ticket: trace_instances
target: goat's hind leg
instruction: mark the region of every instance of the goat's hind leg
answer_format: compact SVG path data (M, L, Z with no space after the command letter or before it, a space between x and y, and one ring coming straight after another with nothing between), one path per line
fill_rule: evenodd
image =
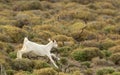
M52 56L58 60L59 60L61 59L54 54L52 52L51 55Z
M52 55L48 55L48 57L55 67L58 68L58 67L55 63L51 56Z

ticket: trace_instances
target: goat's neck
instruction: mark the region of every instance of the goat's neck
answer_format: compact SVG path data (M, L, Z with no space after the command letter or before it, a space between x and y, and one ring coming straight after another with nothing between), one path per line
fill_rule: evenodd
M53 47L53 43L51 42L49 42L46 46L47 50L49 50L50 51Z

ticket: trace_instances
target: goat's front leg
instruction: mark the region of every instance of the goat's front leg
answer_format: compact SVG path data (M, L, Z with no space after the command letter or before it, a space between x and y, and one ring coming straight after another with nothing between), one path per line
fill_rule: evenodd
M58 67L55 63L50 54L49 53L48 57L55 67L58 68Z
M22 59L22 54L23 54L21 50L17 52L17 59Z
M52 52L51 55L52 56L58 60L59 60L61 59L54 54Z

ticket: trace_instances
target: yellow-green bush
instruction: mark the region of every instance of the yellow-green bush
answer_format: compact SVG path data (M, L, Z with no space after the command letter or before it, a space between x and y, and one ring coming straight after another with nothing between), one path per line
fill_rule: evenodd
M30 10L41 9L42 9L42 7L40 1L16 1L14 6L13 4L13 10L18 11ZM24 4L24 5L23 6L23 4Z
M79 71L74 71L72 75L81 75L81 72Z
M10 37L5 35L5 34L0 33L0 41L5 42L11 42L11 41Z
M109 26L104 27L103 31L105 31L103 32L107 34L110 33L114 33L115 29L115 26L111 26L107 25Z
M41 32L42 31L48 31L52 32L61 33L60 29L61 31L61 28L56 27L58 26L52 25L37 25L33 27L33 31L37 33Z
M11 62L11 66L13 70L18 70L16 71L20 70L27 71L32 71L34 66L34 64L31 60L27 59L15 59Z
M77 2L83 4L87 4L92 3L98 0L83 0L85 1L81 0L72 0L70 1Z
M92 14L94 13L91 13L89 9L87 10L82 9L80 10L79 11L75 13L74 18L81 19L85 21L91 21L96 19L97 14L95 12L93 16Z
M61 72L57 75L71 75L66 73Z
M50 67L50 65L44 61L39 60L35 60L33 61L34 63L34 68L37 69L45 68Z
M104 27L108 25L106 22L102 21L96 21L94 22L89 22L87 28L88 30L93 31L100 30L101 31Z
M97 37L96 33L94 32L90 32L92 31L84 30L81 34L81 30L79 31L75 31L71 32L71 36L77 41L90 40L96 39Z
M120 35L118 34L109 34L106 36L113 40L117 40L120 39Z
M52 68L45 68L38 70L34 70L33 74L38 75L56 75L58 73Z
M115 8L112 3L106 2L97 2L93 3L90 3L88 6L89 8L97 10L95 9L104 9L102 8L107 9L115 9Z
M9 57L15 59L17 56L17 52L10 52L9 55Z
M103 53L105 58L107 58L111 56L112 52L108 50L102 50L102 54Z
M15 75L35 75L31 73L32 72L24 71L18 71L13 74Z
M61 12L57 15L58 22L59 21L64 24L66 24L68 22L72 21L74 19L73 15L74 17L75 11L67 11L65 10Z
M75 43L73 38L71 37L69 37L65 35L55 35L51 38L57 40L58 41L58 45L61 46L71 46L75 44L73 43Z
M99 47L99 42L95 40L87 40L89 41L85 41L81 42L81 45L87 47Z
M16 20L13 24L18 27L21 28L25 25L31 25L31 23L30 16L26 14L20 14L20 13L16 15L15 18Z
M101 50L109 50L107 49L116 45L116 43L112 40L108 39L104 39L106 40L101 41L99 47Z
M38 33L38 36L39 38L47 40L49 38L50 38L56 34L54 32L46 31L42 31Z
M120 72L114 72L110 75L120 75Z
M13 70L6 70L7 75L14 75L15 71Z
M119 24L115 26L114 34L115 33L120 34L120 28Z
M109 59L117 65L120 65L120 53L114 53L116 54L112 54Z
M92 69L88 69L84 71L84 75L93 75L93 70Z
M7 37L8 35L13 43L14 43L18 42L16 43L22 42L24 38L27 34L28 33L24 30L10 25L5 25L7 26L0 26L1 31L2 29L2 33L4 33Z
M0 9L6 8L4 9L10 9L10 7L5 3L0 3ZM3 1L4 1L5 0L3 0Z
M95 11L99 14L109 15L112 16L116 15L116 11L111 9L99 9Z
M87 48L82 48L84 49L79 48L73 51L71 55L75 60L80 61L90 61L92 58L97 57L103 57L103 55L99 49L94 47L89 47Z
M118 46L114 46L110 48L109 47L109 51L111 51L113 53L120 53L120 45L116 45Z
M69 37L65 35L56 35L52 37L54 39L58 41L63 41L61 42L68 41L73 41L72 37Z
M114 70L116 69L109 67L104 67L106 68L102 68L98 70L97 69L96 75L104 75L111 74L116 71Z
M4 52L8 53L14 51L14 47L10 44L8 43L0 42L0 49Z

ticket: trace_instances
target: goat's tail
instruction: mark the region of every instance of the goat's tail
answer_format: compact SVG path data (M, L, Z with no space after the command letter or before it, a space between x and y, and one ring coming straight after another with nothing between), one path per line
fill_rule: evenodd
M28 39L26 36L24 39L24 43L25 43L29 40Z

